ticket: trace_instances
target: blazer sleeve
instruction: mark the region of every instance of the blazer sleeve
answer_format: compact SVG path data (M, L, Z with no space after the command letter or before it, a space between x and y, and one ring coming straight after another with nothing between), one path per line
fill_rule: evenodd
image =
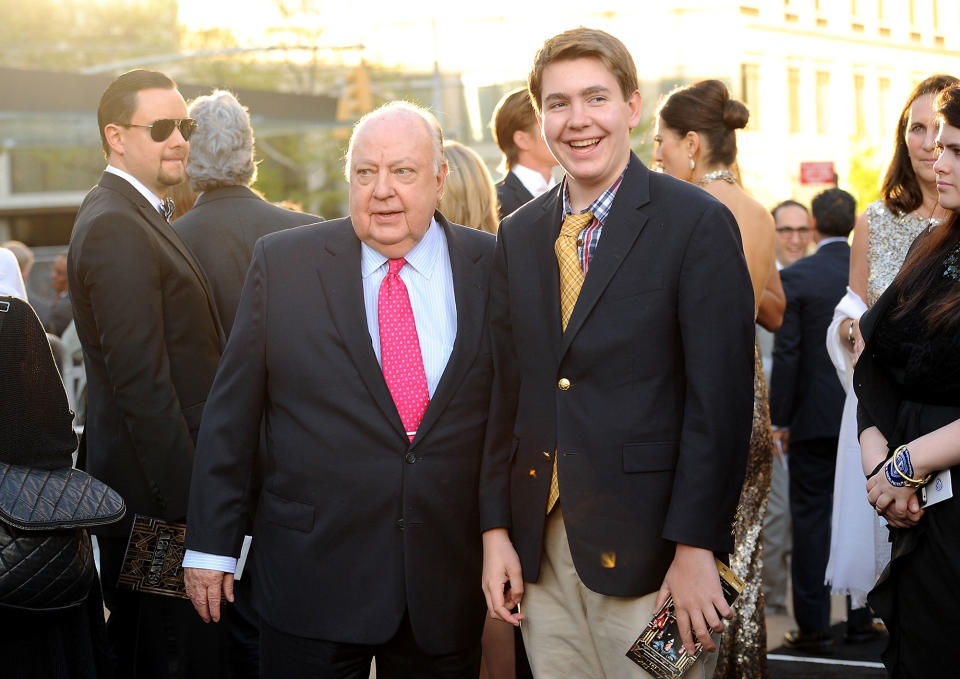
M753 292L740 241L739 230L730 211L717 202L707 206L692 229L682 257L679 280L678 311L684 361L685 397L678 458L663 537L671 541L727 553L733 550L731 528L744 477L753 415L753 378L755 353Z
M780 273L787 302L782 325L775 335L770 390L770 411L772 424L781 427L790 426L794 411L794 402L799 376L803 328L802 311L802 302L798 293L795 278L795 272L785 270Z
M490 405L481 464L480 491L479 498L481 522L481 530L511 526L510 487L510 467L516 443L513 433L519 393L519 382L510 312L506 249L502 232L498 238L491 272L488 305L488 319L494 366Z
M267 266L262 240L255 245L253 259L242 290L236 319L207 402L200 430L192 475L186 546L190 549L211 554L238 556L247 520L249 496L248 487L254 475L265 397L267 372L266 364Z
M142 472L159 505L165 508L165 520L181 520L186 513L188 484L194 449L194 444L173 383L164 327L164 287L172 284L164 279L151 235L138 224L131 224L131 215L109 213L102 216L84 238L76 271L86 291L100 339L108 382L112 388L112 399L120 410Z

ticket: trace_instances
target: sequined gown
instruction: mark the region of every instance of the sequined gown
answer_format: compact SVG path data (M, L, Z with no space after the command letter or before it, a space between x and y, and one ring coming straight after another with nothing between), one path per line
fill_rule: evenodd
M731 560L732 569L746 584L734 607L735 619L726 625L714 677L718 679L767 678L765 613L762 586L762 531L771 479L773 448L767 387L757 349L755 353L754 397L753 425L744 485L742 490L734 526L735 550Z

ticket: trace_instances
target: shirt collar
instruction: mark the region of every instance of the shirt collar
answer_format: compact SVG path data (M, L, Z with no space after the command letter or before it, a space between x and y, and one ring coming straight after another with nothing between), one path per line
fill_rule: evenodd
M847 242L847 237L831 237L825 238L819 241L817 245L818 252L822 247L837 242Z
M610 187L600 194L594 202L579 214L588 211L592 212L595 220L601 223L604 223L612 207L612 203L625 175L627 168L625 167L623 171ZM564 177L562 194L563 198L564 216L574 213L569 201L568 185L566 176Z
M535 197L540 196L550 188L551 183L546 180L540 172L519 164L515 164L511 170L527 190Z
M409 267L428 279L432 276L437 267L437 263L446 244L446 238L436 219L432 218L429 226L423 237L405 256L407 263L404 268ZM386 264L389 258L361 241L361 272L362 278L367 278Z
M124 179L134 187L152 205L162 214L161 209L162 199L151 191L141 182L132 175L111 165L108 164L105 171L115 175Z

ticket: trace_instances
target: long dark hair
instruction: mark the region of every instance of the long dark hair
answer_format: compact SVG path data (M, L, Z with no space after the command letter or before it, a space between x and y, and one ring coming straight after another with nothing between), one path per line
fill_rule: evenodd
M918 309L924 292L934 286L943 275L945 256L960 247L960 215L954 211L944 223L917 239L893 283L898 292L897 296L898 308L893 318L901 318ZM953 324L958 320L953 312L960 306L960 285L952 285L946 293L929 302L921 312L926 317L928 331L932 332ZM960 128L960 85L956 84L941 91L936 100L935 110L941 123Z
M895 214L899 212L906 214L918 208L922 203L922 193L910 159L905 137L911 107L917 99L930 94L936 95L947 88L959 84L960 80L950 75L938 74L929 77L919 83L910 94L900 114L896 131L894 154L883 178L881 189L881 195L887 207Z

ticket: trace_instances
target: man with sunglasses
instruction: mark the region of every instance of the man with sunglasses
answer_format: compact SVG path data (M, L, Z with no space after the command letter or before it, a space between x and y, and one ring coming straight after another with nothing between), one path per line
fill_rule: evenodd
M116 677L224 677L224 626L203 626L186 600L119 589L116 585L132 520L136 513L173 522L185 520L196 433L222 348L223 334L205 276L187 247L169 224L168 189L184 180L190 137L196 127L174 82L160 72L137 70L121 75L108 86L99 103L98 121L107 167L98 184L86 196L77 215L68 253L68 276L77 331L82 345L88 382L88 407L85 434L86 468L120 492L127 502L126 520L98 531L104 600L111 613L106 628L118 663Z

